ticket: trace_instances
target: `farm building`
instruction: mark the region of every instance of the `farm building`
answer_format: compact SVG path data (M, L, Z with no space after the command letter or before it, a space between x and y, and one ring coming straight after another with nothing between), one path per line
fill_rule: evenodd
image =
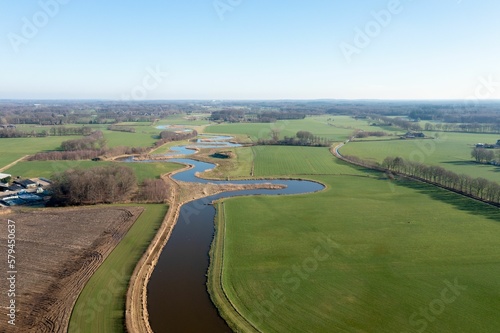
M37 183L29 179L24 179L26 180L15 180L14 183L15 184L19 185L26 189L33 189L37 187Z
M0 182L5 182L7 181L3 181L12 177L10 174L0 173Z

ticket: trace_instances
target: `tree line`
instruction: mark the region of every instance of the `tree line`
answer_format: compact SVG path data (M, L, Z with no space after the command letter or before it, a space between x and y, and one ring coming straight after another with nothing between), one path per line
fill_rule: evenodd
M467 175L454 173L439 166L430 166L417 162L407 161L400 157L386 157L381 166L387 170L392 171L430 182L451 190L495 204L500 204L500 184L480 177L476 178Z
M186 140L194 138L198 136L198 132L195 130L193 130L189 132L177 132L165 130L160 133L159 138L159 140L153 145L156 147L160 146L168 142Z
M381 131L358 131L354 133L353 137L356 138L379 137L383 137L389 135L385 132Z
M425 123L424 128L427 131L432 131L455 132L478 133L500 133L500 121L496 120L495 122L485 123L438 123L434 124L430 123Z
M0 138L16 138L37 137L60 136L83 135L89 135L92 133L92 129L89 127L53 127L48 130L44 129L41 131L24 131L14 128L0 128Z
M325 147L329 147L333 141L323 137L316 136L310 132L306 131L298 131L295 137L290 137L286 136L282 139L280 139L280 131L276 129L273 129L270 134L271 138L269 139L259 139L258 142L259 145L275 145L298 146L304 146Z
M376 125L389 126L394 126L409 131L421 131L422 129L420 125L418 123L414 122L398 117L393 118L379 115L370 115L367 117L378 124Z
M111 125L107 127L108 130L113 131L126 132L131 133L135 133L136 131L137 130L133 127L123 126L115 125Z

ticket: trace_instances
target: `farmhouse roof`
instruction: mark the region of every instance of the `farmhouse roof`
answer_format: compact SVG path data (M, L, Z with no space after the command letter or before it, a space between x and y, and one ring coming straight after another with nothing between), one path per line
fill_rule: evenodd
M30 186L36 186L36 183L29 179L24 179L26 180L17 180L13 182L17 184L18 184L26 188Z

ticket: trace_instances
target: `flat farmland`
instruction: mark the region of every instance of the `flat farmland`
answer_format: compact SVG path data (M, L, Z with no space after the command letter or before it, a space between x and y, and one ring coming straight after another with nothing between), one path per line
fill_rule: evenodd
M295 175L332 174L348 173L346 174L360 174L356 169L335 158L326 147L301 147L279 146L255 146L253 149L255 157L254 162L254 175L257 177L272 176Z
M158 230L168 209L166 205L155 204L151 205L142 205L144 211L118 245L99 268L92 276L79 296L72 313L68 332L82 333L87 332L91 333L95 332L120 333L124 331L124 323L126 294L130 279L136 265Z
M113 249L122 239L143 211L141 207L96 207L83 208L35 209L17 209L7 214L0 215L0 219L6 224L8 219L15 221L16 237L17 286L16 293L17 314L15 326L9 326L6 320L0 321L0 331L19 332L35 331L44 332L66 332L72 308L79 294L89 279ZM7 229L5 226L0 233L2 244L6 244ZM5 270L2 274L2 290L8 290ZM1 304L7 304L7 294L1 292L0 299ZM6 308L2 306L0 311L3 318L7 318Z
M308 117L301 120L281 120L274 123L257 123L227 124L211 125L206 128L205 133L235 134L247 135L254 141L258 141L258 139L270 139L270 134L272 129L280 129L280 137L288 136L291 137L295 136L298 131L309 131L317 136L327 138L334 141L343 141L348 138L353 131L351 128L339 128L328 125L327 121L328 117Z
M211 122L205 119L211 116L207 113L205 114L181 114L168 116L155 124L158 125L176 125L197 126L207 125Z
M352 142L341 148L340 152L345 155L349 155L356 156L374 161L381 162L388 156L399 156L406 159L432 165L439 165L454 172L466 174L475 177L481 177L498 182L500 179L500 167L489 165L484 165L475 163L470 154L475 143L483 142L490 143L494 143L500 138L496 135L484 134L441 133L437 139L427 140L402 140L359 142ZM435 135L435 133L426 133L429 135Z
M126 146L135 147L149 147L153 145L159 138L158 137L161 131L150 126L137 126L135 133L115 131L111 131L106 129L102 129L108 147Z
M66 136L64 137L55 137L33 138L0 138L1 149L2 151L0 155L0 168L1 168L13 162L26 155L34 154L41 151L56 150L60 148L60 143L66 140L81 138L77 136Z
M315 194L284 197L259 196L224 199L225 233L223 261L223 287L226 294L242 315L262 332L382 332L494 332L500 324L496 309L500 307L500 297L498 238L500 234L500 213L498 209L425 184L401 181L390 181L382 177L328 176L310 176L328 185L326 190ZM224 230L220 223L217 230Z
M103 161L99 162L87 161L22 161L4 171L15 176L20 176L26 178L42 177L51 178L53 174L74 168L81 168L85 169L98 166L110 165L112 163L119 163L121 162L109 162ZM180 165L172 163L162 162L152 162L150 163L120 163L122 164L133 169L139 182L143 181L144 179L159 178L161 175L178 169Z

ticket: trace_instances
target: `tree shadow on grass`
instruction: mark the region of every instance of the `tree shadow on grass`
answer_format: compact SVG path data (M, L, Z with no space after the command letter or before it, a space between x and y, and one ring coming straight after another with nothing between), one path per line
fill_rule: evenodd
M491 167L493 167L493 165L487 164L483 164L472 161L446 161L442 163L449 164L459 166L467 166L484 167L488 167L488 169L488 171L499 172L500 172L500 167L497 167L493 169L494 170L489 169Z
M478 201L456 193L434 186L429 184L408 180L397 180L397 185L406 187L417 191L422 194L428 195L433 199L449 204L460 210L465 211L474 215L480 215L496 222L500 222L500 209L496 207Z

